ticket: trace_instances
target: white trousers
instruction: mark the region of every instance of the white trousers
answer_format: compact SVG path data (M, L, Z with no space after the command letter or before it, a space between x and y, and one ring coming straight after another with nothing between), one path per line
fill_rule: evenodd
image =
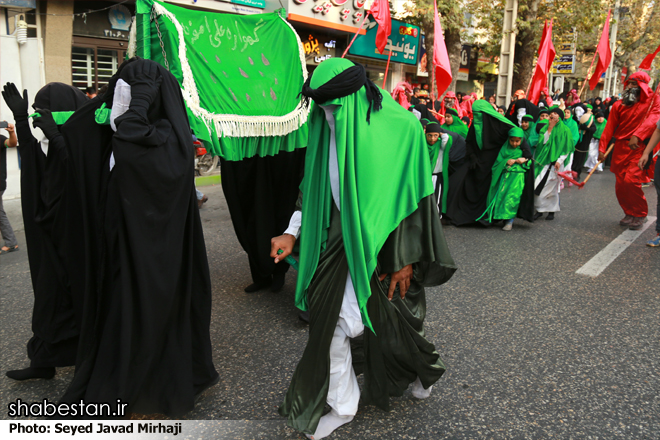
M350 339L363 335L364 329L350 273L347 277L342 305L338 321L330 347L330 375L327 402L339 416L354 416L357 412L360 395L359 387L356 375L352 366L352 358L350 344Z
M590 172L593 168L598 162L599 148L599 139L593 138L590 143L589 148L588 158L585 164L585 166ZM597 169L599 171L603 171L603 166L604 165L600 164Z

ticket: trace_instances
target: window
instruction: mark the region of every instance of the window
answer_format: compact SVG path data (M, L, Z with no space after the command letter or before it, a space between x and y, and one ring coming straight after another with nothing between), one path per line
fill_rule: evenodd
M95 87L97 91L103 86L106 85L119 66L124 61L126 51L124 42L92 38L74 37L74 43L72 49L72 84L76 87L84 91L87 87Z

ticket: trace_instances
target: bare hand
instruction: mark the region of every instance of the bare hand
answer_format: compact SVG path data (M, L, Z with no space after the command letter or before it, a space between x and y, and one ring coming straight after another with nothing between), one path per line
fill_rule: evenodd
M560 170L561 166L562 165L560 161L556 161L554 166L556 171L558 172Z
M410 286L411 279L413 274L412 265L407 265L400 270L392 274L389 287L388 295L388 299L392 300L393 295L396 288L397 284L399 285L400 295L401 299L404 299L407 292ZM382 281L386 278L388 274L381 274L378 280Z
M640 139L633 135L630 140L628 145L631 150L635 150L639 147L638 143Z
M599 152L598 159L601 163L602 162L605 160L605 156L603 152Z
M5 130L11 135L15 131L15 127L13 123L8 122L8 126Z
M647 163L649 158L649 155L647 154L643 154L638 163L638 167L642 170L643 170Z
M513 159L509 159L507 162L507 166L512 166L515 162L516 164L516 160Z
M274 258L274 262L277 263L284 260L287 256L291 254L296 241L296 239L293 235L285 234L280 236L272 238L271 241L271 250L270 257ZM284 251L278 254L279 249L280 250Z

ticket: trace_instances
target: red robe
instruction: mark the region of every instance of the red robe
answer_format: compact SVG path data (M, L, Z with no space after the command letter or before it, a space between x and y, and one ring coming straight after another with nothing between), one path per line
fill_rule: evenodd
M604 153L607 149L609 143L612 138L616 138L610 169L616 176L616 185L615 189L618 200L626 215L630 215L634 217L645 217L648 212L648 206L641 185L645 178L645 174L637 165L642 155L645 145L642 141L650 138L656 127L656 123L660 117L660 97L656 96L653 100L652 95L647 98L643 97L634 106L623 106L621 99L613 105L605 128L600 139L599 150ZM628 147L629 140L633 135L640 139L638 148L633 150ZM650 101L654 102L649 112Z

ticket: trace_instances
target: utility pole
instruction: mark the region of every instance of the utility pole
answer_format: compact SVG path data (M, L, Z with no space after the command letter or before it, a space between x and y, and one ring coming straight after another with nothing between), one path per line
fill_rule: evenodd
M516 35L514 31L517 17L518 4L518 0L506 0L505 11L503 23L503 36L501 46L497 92L497 105L507 105L510 100L512 93L512 82L514 71L514 62Z
M616 42L618 27L619 18L620 16L621 0L616 0L615 6L615 10L613 15L614 23L611 27L610 36L610 48L612 56L609 68L606 77L605 81L604 94L603 98L606 98L612 95L614 91L616 82L613 77L613 71L614 59L616 47Z

